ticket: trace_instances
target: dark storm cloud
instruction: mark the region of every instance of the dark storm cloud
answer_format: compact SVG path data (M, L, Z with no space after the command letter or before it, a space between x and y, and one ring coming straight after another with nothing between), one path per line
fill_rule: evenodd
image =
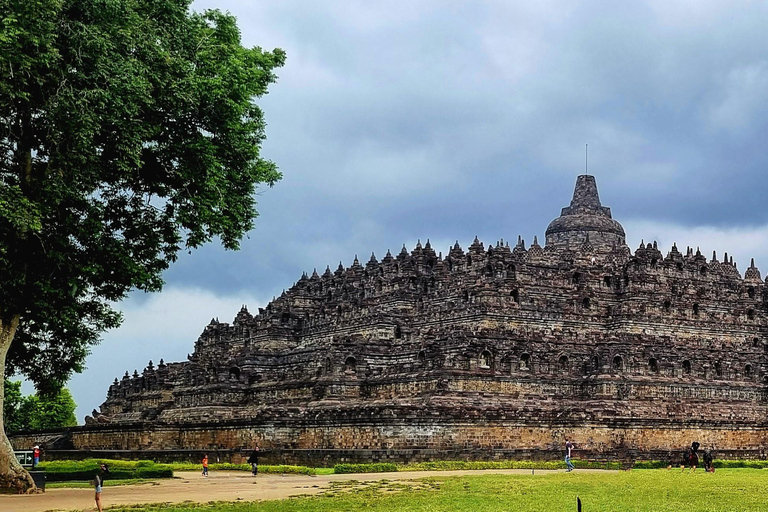
M546 226L569 201L576 175L584 171L584 143L590 143L589 169L597 178L602 200L625 225L633 249L641 238L659 238L665 251L673 241L702 245L702 249L735 252L740 248L717 245L731 243L768 256L768 249L743 242L768 224L765 171L768 166L768 4L763 2L671 1L631 2L426 2L199 1L193 8L219 8L237 15L245 44L286 50L288 59L269 95L259 101L269 124L263 154L279 164L285 179L259 196L261 216L238 254L212 245L183 258L165 275L171 291L189 287L201 290L199 301L236 304L239 296L266 300L287 288L304 272L368 258L430 237L436 250L445 252L457 238L465 248L477 234L486 244L523 235L529 245L536 234L542 244ZM202 328L209 318L189 318ZM134 357L146 364L145 350ZM138 296L125 307L137 307ZM683 240L693 234L702 240Z
M612 2L563 3L455 2L299 2L260 4L216 2L239 17L245 43L286 49L289 59L270 95L261 101L270 125L264 153L279 164L286 178L260 198L263 215L241 254L231 255L211 247L181 263L168 274L169 282L187 282L223 291L261 287L277 292L297 279L302 270L350 262L354 254L398 249L400 243L430 236L468 243L476 233L487 241L540 234L568 200L574 177L583 170L585 141L592 150L590 171L597 175L603 196L621 220L639 218L688 225L757 225L768 222L768 209L759 207L766 188L760 175L766 163L768 59L765 5L753 3L655 2L634 5Z

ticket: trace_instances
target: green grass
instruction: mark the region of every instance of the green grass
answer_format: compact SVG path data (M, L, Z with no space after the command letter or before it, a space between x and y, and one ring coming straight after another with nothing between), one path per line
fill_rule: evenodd
M754 469L722 469L713 474L683 472L678 469L617 472L565 473L467 476L463 477L432 477L417 481L415 485L385 481L366 484L352 481L335 486L323 496L291 498L286 500L250 503L213 503L197 505L142 505L140 509L153 512L270 512L393 511L472 511L504 512L511 511L547 512L576 511L576 496L581 497L585 512L753 512L766 510L765 490L768 486L768 472ZM128 508L116 508L111 511L132 510Z

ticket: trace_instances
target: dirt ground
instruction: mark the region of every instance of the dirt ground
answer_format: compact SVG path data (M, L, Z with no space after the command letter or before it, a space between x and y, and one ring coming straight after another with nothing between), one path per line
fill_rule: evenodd
M325 475L314 476L265 474L254 477L245 472L216 471L205 477L196 472L175 472L176 478L157 481L151 484L105 487L102 493L102 502L105 508L118 505L131 505L147 503L168 503L222 501L246 501L283 499L291 496L317 494L329 488L332 482L351 480L363 481L394 480L407 480L431 476L449 476L479 474L530 474L532 470L486 470L482 471L447 471ZM68 510L90 511L95 510L94 491L90 489L50 489L45 493L36 495L0 496L0 512L38 512ZM536 470L536 474L553 473L554 471Z

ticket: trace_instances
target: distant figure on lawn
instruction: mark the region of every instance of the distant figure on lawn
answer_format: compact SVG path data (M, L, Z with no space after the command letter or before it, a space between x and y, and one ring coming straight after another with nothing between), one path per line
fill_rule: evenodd
M205 454L202 460L202 475L204 476L208 476L208 456L209 455Z
M252 470L252 475L255 476L258 474L259 445L256 445L247 462L251 464Z
M713 464L713 460L714 456L711 448L704 451L703 457L705 472L714 472L715 470Z
M694 472L699 462L698 453L697 453L701 443L694 441L689 449L685 452L681 466L681 469L684 470L686 466L690 467Z
M572 455L573 445L567 437L565 446L566 450L565 456L565 460L567 467L567 472L571 472L575 468L570 459Z
M107 465L102 463L99 472L95 476L93 482L95 489L95 500L98 512L103 512L103 509L101 501L101 494L104 480L105 476L109 473L109 469Z

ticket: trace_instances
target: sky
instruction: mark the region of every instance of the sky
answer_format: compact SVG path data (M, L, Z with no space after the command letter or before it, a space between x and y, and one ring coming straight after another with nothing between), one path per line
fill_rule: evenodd
M543 244L545 227L569 203L577 174L585 173L585 144L589 145L588 172L596 176L601 199L625 228L630 248L655 239L665 254L675 241L680 248L699 246L705 255L730 253L743 273L752 257L768 271L768 181L764 179L768 161L768 3L745 1L668 0L637 2L595 1L311 1L197 0L192 9L219 8L237 16L244 45L284 49L288 58L269 94L257 100L269 122L262 155L276 163L285 177L273 187L258 190L260 217L237 253L213 244L181 258L165 275L165 290L154 294L134 293L118 307L124 314L123 326L107 333L87 360L87 370L70 381L79 420L103 402L111 380L153 362L184 360L211 317L230 322L243 303L253 312L294 283L304 272L351 264L356 254L362 260L430 239L436 250L445 252L457 240L465 249L476 235L487 244L522 236L530 244L535 234Z

